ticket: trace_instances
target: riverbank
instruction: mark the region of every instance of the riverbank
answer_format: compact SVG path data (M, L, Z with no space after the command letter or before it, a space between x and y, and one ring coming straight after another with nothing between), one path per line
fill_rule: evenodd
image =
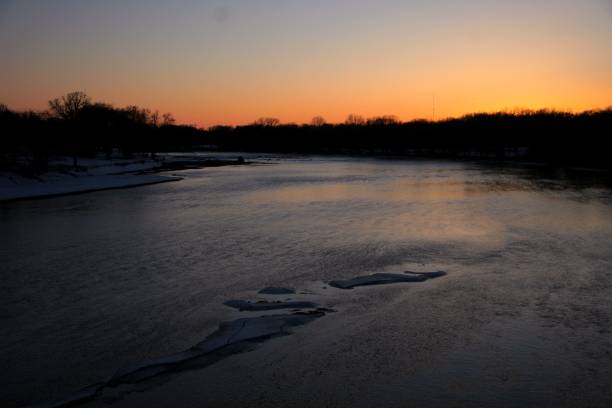
M49 163L49 172L35 176L26 176L22 174L8 172L0 173L0 201L12 201L28 199L38 199L116 189L129 188L169 182L179 181L183 178L176 175L160 174L166 172L228 165L247 164L243 161L207 159L179 155L168 155L153 159L80 159L77 167L71 166L71 158L59 158Z

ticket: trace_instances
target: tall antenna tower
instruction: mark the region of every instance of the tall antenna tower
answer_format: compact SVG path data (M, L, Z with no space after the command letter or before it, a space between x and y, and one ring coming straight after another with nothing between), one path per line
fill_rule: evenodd
M435 92L432 97L432 121L436 122L435 121L436 110L435 101L436 103L435 96Z

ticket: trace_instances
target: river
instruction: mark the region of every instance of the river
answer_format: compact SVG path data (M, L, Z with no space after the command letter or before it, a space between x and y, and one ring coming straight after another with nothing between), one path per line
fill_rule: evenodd
M0 405L10 407L58 399L80 388L105 379L125 364L183 350L199 342L233 313L221 303L270 285L320 289L327 281L382 271L446 271L448 275L430 282L353 289L342 295L330 291L325 303L338 311L296 331L295 335L269 341L252 352L237 355L205 369L184 374L157 389L124 397L128 405L249 406L348 406L533 406L612 405L612 190L596 174L581 175L535 168L450 161L371 158L251 155L256 164L183 171L181 182L30 201L0 203L0 250L1 268ZM182 400L172 392L190 390Z

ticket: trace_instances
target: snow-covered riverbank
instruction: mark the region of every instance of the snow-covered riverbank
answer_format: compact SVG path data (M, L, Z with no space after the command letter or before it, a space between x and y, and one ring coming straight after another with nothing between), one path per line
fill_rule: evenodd
M162 162L148 159L132 160L121 159L109 160L89 159L79 161L79 169L71 169L69 165L69 159L58 159L50 163L50 171L43 175L33 178L24 177L14 173L0 173L0 201L47 197L112 189L132 187L180 180L180 177L150 173L161 166Z

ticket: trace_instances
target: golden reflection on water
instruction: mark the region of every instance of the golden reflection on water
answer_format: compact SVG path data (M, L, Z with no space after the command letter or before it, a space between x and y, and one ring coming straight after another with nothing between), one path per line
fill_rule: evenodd
M468 200L475 199L487 193L486 188L469 183L460 177L446 178L441 181L437 178L425 178L418 181L411 177L391 179L383 184L378 179L375 184L364 181L348 183L308 183L274 188L252 193L249 198L252 203L263 205L269 204L294 206L316 204L327 206L334 202L340 206L346 206L346 211L355 213L350 224L342 227L349 229L352 233L387 242L414 240L427 241L481 241L484 245L498 247L503 245L503 225L489 215L473 213L474 206L458 205ZM371 207L362 215L360 207L365 203Z
M483 192L460 181L448 182L419 182L398 180L382 185L378 184L370 186L366 183L359 184L341 183L307 184L303 185L282 187L253 193L250 198L255 203L283 202L288 203L306 203L350 200L385 201L403 201L410 202L460 200L469 195L481 194Z
M470 242L492 249L501 249L516 229L528 229L538 233L564 234L568 229L586 232L600 230L610 224L602 223L602 219L609 219L610 214L607 206L594 203L584 206L577 200L558 199L560 194L567 198L568 193L544 189L530 181L513 176L509 177L497 176L492 179L480 175L464 178L459 172L434 175L414 174L397 177L379 177L367 169L361 175L368 175L362 180L304 182L264 188L247 195L247 202L257 205L274 205L287 210L299 212L308 208L312 211L320 210L319 217L308 216L311 223L320 224L322 230L334 225L343 230L348 238L351 234L385 242L424 241L445 243L460 242ZM344 212L343 219L351 220L339 225L339 219L331 219L324 215L332 207Z

